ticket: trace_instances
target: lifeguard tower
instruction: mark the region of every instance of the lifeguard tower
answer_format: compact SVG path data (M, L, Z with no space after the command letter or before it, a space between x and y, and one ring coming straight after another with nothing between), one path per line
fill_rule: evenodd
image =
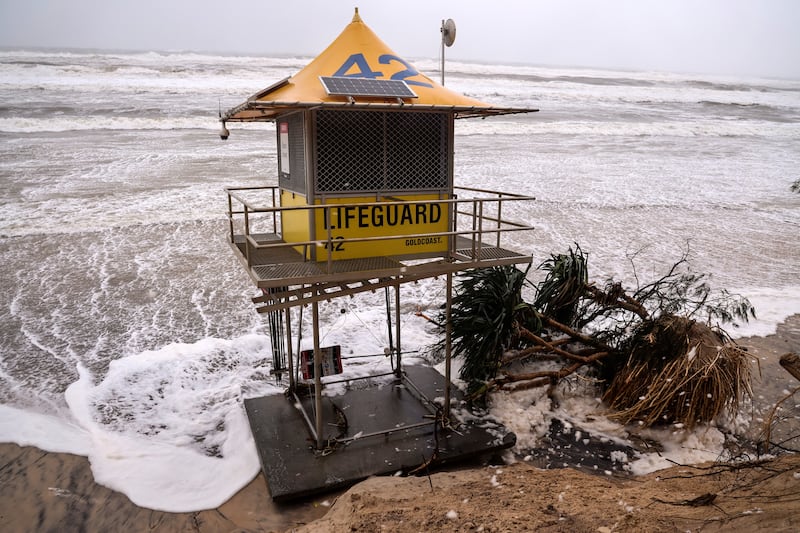
M434 459L438 464L514 445L515 436L494 422L466 423L452 431L450 371L450 335L447 327L444 377L432 368L402 364L400 316L401 285L427 277L446 277L446 311L450 312L453 274L465 270L531 262L531 256L510 249L504 242L511 233L533 230L529 225L509 220L506 214L534 198L511 193L456 187L453 178L454 119L532 112L537 110L492 106L444 88L392 51L362 22L357 9L351 22L326 50L295 75L270 86L222 115L222 138L228 138L227 123L268 121L276 123L277 184L254 188L227 187L230 243L262 294L252 300L269 319L274 374L288 376L287 394L245 400L245 406L273 500L284 500L347 485L371 475L411 470ZM375 290L386 291L389 339L387 372L365 377L384 379L380 386L366 386L332 398L323 394L324 385L337 381L341 370L340 347L321 347L318 302ZM293 353L293 326L288 309L312 307L313 350ZM389 304L394 290L394 328Z

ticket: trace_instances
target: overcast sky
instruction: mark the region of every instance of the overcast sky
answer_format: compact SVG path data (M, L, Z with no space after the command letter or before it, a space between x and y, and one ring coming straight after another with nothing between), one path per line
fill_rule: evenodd
M762 76L800 79L800 0L346 0L0 0L0 47L58 47L139 50L181 50L259 54L297 54L314 56L325 48L351 20L354 6L358 6L362 18L398 55L408 58L438 58L440 45L439 29L442 19L453 18L457 25L456 44L446 52L449 59L556 66L574 66Z

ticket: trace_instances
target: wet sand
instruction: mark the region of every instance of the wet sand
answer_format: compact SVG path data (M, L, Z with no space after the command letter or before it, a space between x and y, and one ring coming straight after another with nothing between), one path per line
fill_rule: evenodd
M400 532L424 526L428 531L477 530L484 515L484 531L523 531L537 520L538 527L551 531L600 531L615 516L615 531L673 531L677 526L693 528L703 524L706 530L748 531L748 527L771 524L771 531L800 530L800 515L793 519L800 492L800 460L795 456L765 470L760 482L737 488L737 476L701 476L696 479L716 479L715 485L681 479L676 484L644 488L659 483L657 474L625 481L571 471L541 471L523 463L502 468L514 475L514 483L505 483L506 490L486 491L498 488L490 479L497 472L486 467L437 474L429 481L424 478L386 478L368 480L342 496L326 520L309 525L302 531L349 531L361 523L365 531L380 530L380 526L395 524ZM126 496L95 483L87 458L0 443L0 531L194 531L211 532L252 531L257 532L290 531L323 516L330 510L320 502L334 501L336 494L290 505L276 505L271 501L263 475L259 474L246 487L217 509L190 513L169 513L136 507ZM760 375L753 380L756 400L752 410L753 427L787 391L800 386L777 362L781 354L800 351L800 315L795 315L779 326L776 335L738 339L760 363ZM632 498L637 495L639 513L629 512L614 498L589 502L576 497L568 507L560 493L570 495L567 485L578 491ZM665 504L658 501L684 501L698 491L719 493L720 501L699 507ZM461 508L460 517L470 516L468 521L455 522L442 505ZM790 413L785 425L794 431L798 426L797 413ZM430 490L439 484L439 494L431 498ZM675 519L657 518L669 510ZM658 513L648 511L660 505L665 507ZM365 493L372 499L370 505L364 505ZM520 519L527 507L530 516ZM543 504L545 495L553 501ZM476 504L466 506L471 497Z
M260 474L226 503L216 509L189 513L170 513L142 508L135 505L126 496L94 482L88 460L83 457L69 454L45 452L33 447L22 447L12 444L0 444L0 531L8 532L121 531L193 531L212 532L255 531L262 532L283 531L324 515L328 509L311 501L290 505L276 505L270 498L264 477Z
M790 352L800 354L800 315L793 315L777 327L776 334L763 337L750 337L737 339L737 343L750 352L759 363L753 366L753 389L754 395L752 408L749 413L751 417L750 437L756 439L763 428L763 419L767 418L777 402L799 387L800 383L778 363L782 355ZM796 393L793 401L787 402L782 410L778 412L777 420L772 429L771 441L775 442L794 437L789 443L794 451L800 449L800 438L796 438L800 433L800 410L793 408L795 404L800 403L800 393Z

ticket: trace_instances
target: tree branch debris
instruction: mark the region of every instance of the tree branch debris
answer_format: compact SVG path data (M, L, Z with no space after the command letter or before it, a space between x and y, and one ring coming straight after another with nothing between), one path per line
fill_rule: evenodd
M744 397L751 396L749 358L717 324L755 317L753 306L745 298L725 292L713 293L705 277L688 269L688 250L659 280L628 290L612 279L599 286L588 281L587 255L577 246L564 254L552 256L538 267L546 276L535 288L534 303L526 303L521 296L528 274L512 266L470 271L460 278L452 308L453 353L464 358L461 374L474 401L484 400L487 393L494 390L520 390L553 385L575 374L596 378L603 388L605 402L612 410L611 417L625 423L636 421L646 426L661 424L682 424L687 427L712 420L725 408L736 410ZM534 371L519 370L519 362L535 360L560 362L560 368Z

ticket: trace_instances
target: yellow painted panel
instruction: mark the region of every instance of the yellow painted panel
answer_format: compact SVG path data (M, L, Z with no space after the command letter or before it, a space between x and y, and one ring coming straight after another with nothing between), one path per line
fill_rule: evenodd
M436 194L422 195L400 195L393 198L405 202L376 204L375 197L329 199L325 205L336 206L328 208L329 220L321 211L316 219L317 238L327 238L329 227L332 240L333 260L383 256L389 256L445 252L449 248L447 235L421 236L427 234L448 232L448 203L417 203L421 201L440 199ZM375 241L348 242L348 239L395 236L400 234L401 238ZM327 250L317 250L318 260L327 260Z
M419 203L440 198L438 194L423 194L413 195L405 194L394 197L392 202L376 202L374 196L327 199L324 208L314 208L313 222L317 240L326 242L316 248L316 260L326 261L330 251L333 260L386 256L402 256L422 254L443 254L448 250L449 237L443 234L449 231L449 203ZM302 215L283 213L284 239L288 242L308 241L309 227L301 228ZM284 190L281 195L282 206L299 205L300 195L290 198L291 194ZM394 236L399 238L373 241L351 241L355 239ZM305 221L307 225L311 223L306 216ZM327 242L329 233L332 241Z
M297 210L288 210L281 213L282 236L286 242L303 242L311 240L310 227L311 229L311 220L309 210L299 209ZM285 207L304 206L308 205L305 196L300 194L285 190L281 190L280 199L280 203L281 207ZM302 254L304 248L296 247L297 251Z

